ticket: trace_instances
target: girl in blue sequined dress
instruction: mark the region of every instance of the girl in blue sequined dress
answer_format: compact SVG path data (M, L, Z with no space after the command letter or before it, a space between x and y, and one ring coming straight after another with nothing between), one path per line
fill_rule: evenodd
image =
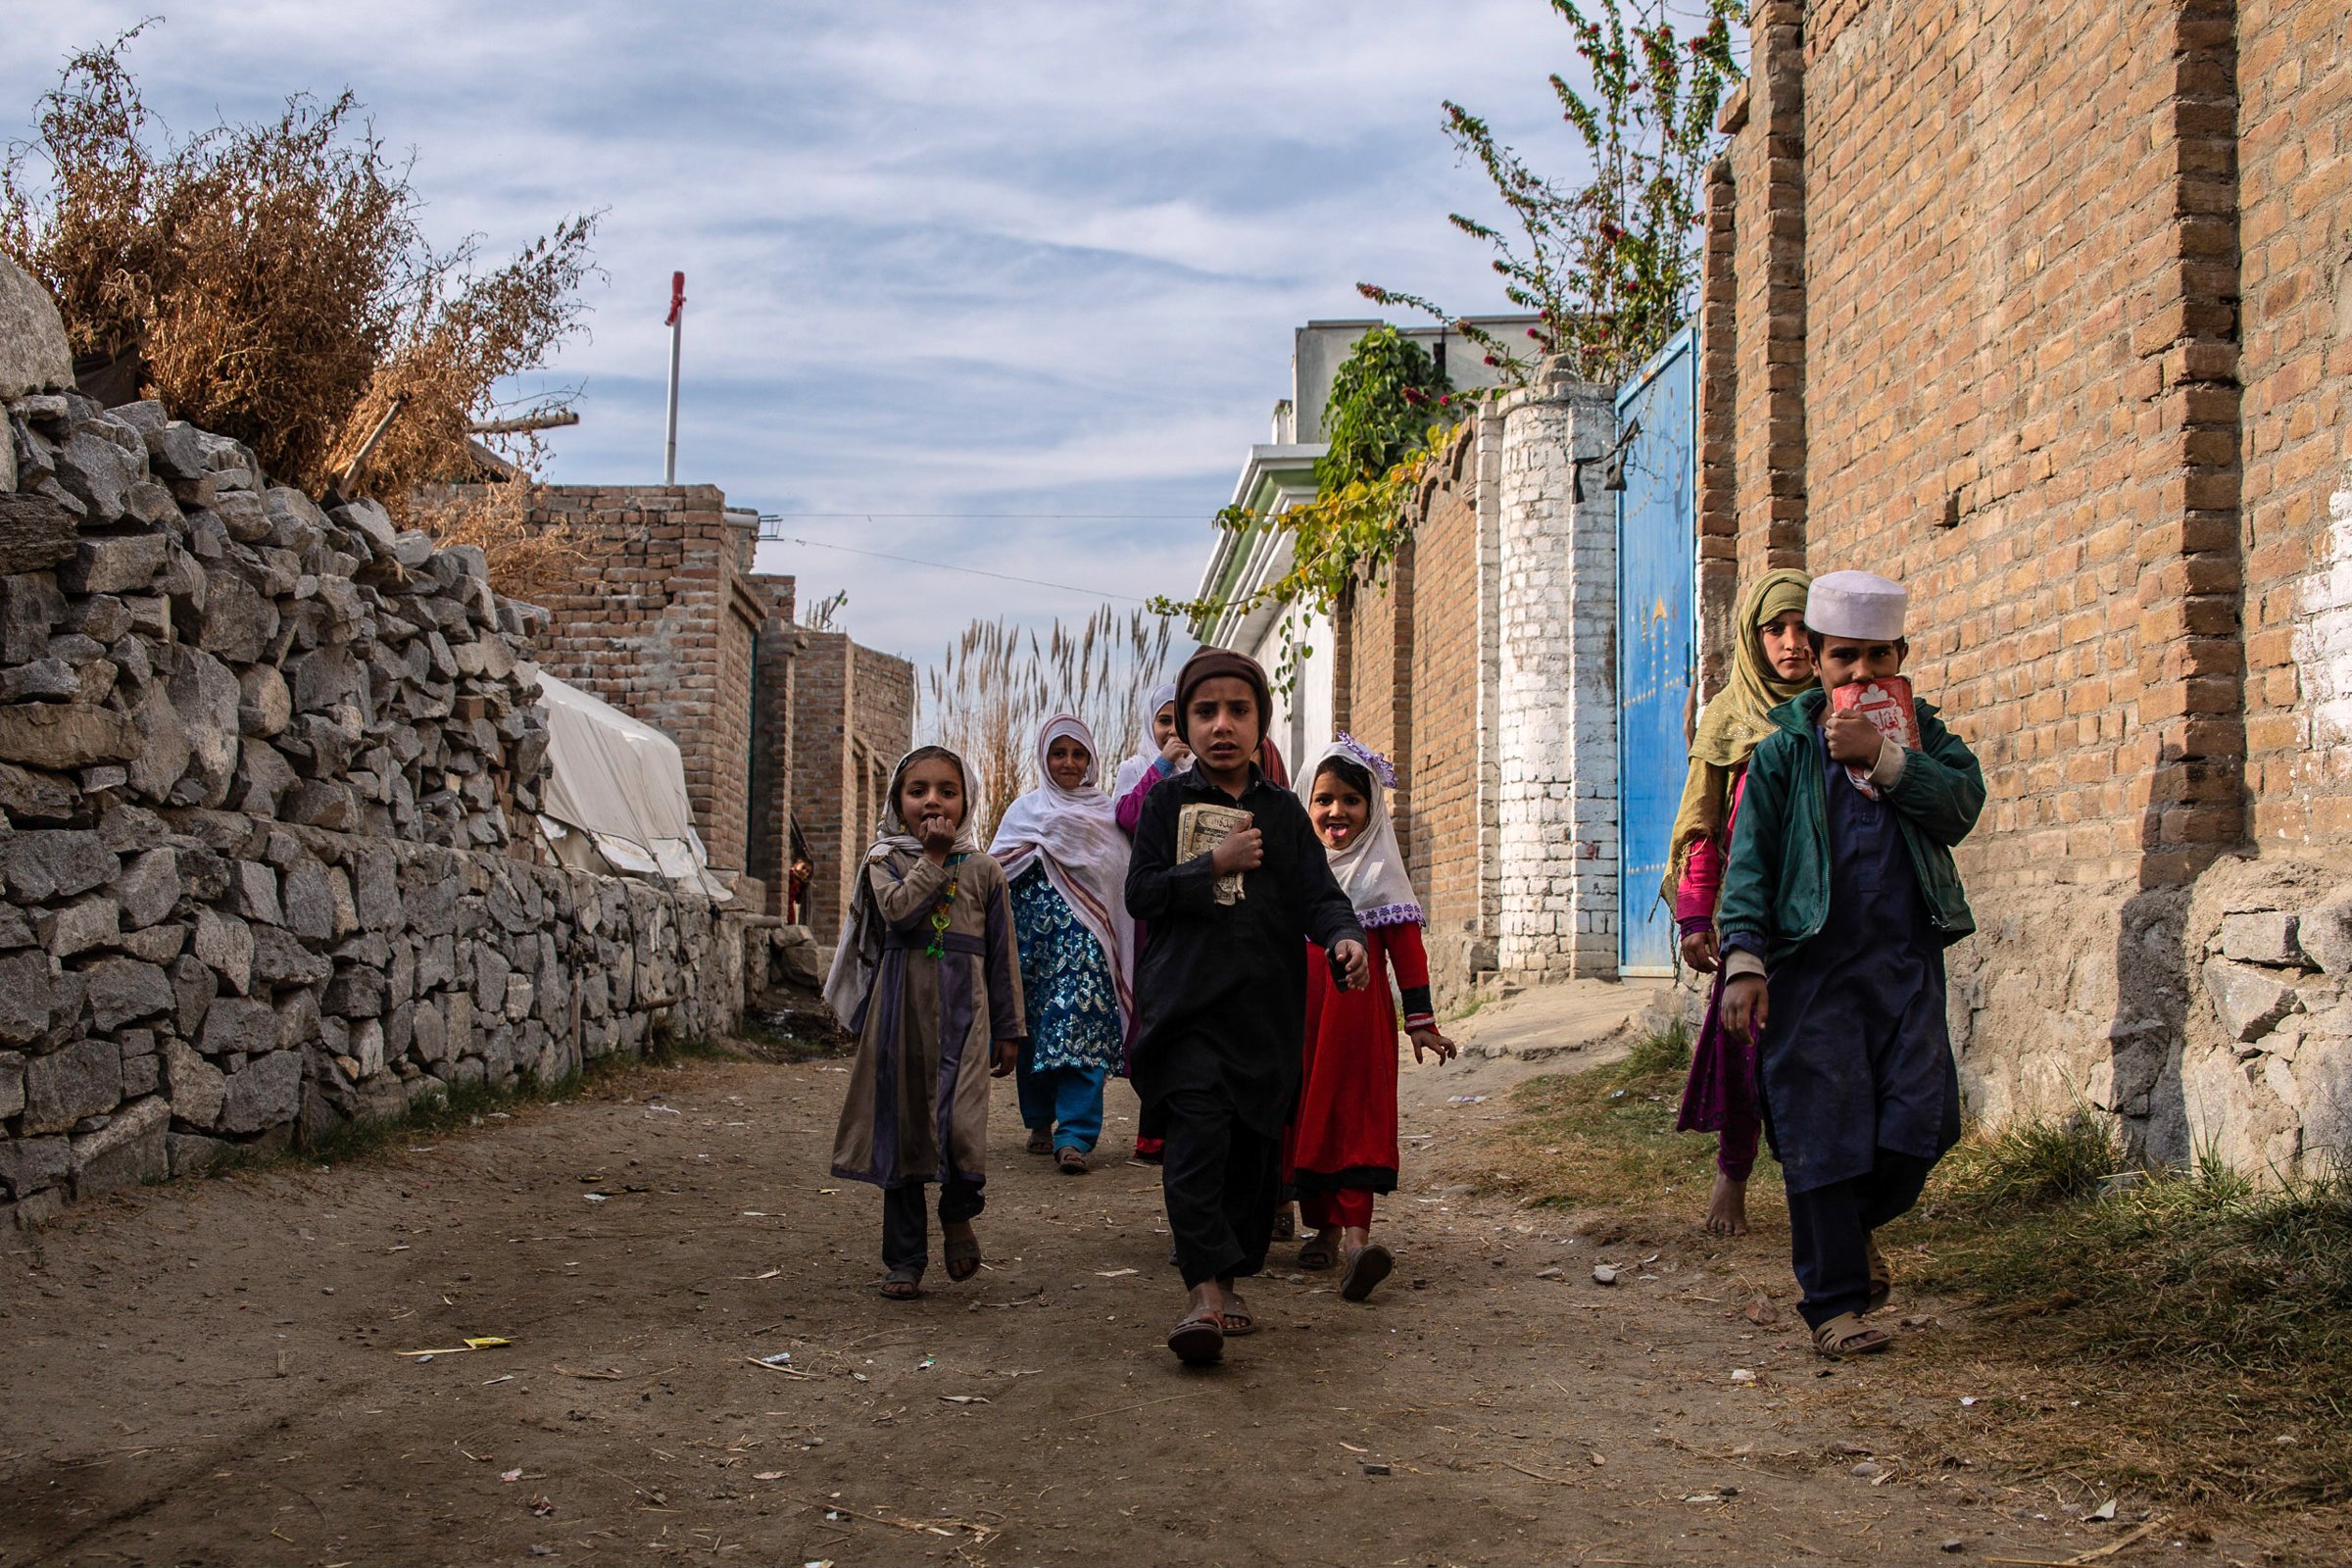
M1102 1128L1104 1083L1123 1059L1134 959L1134 927L1123 903L1129 849L1108 797L1099 788L1095 740L1083 721L1064 714L1047 722L1039 743L1040 784L1009 807L990 848L1009 878L1029 1034L1017 1076L1020 1104L1032 1153L1052 1153L1064 1174L1083 1174Z

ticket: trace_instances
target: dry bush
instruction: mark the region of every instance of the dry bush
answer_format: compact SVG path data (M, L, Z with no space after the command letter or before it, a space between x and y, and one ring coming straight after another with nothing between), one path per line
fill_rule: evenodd
M472 242L436 254L424 241L407 170L390 162L349 91L326 100L297 94L275 122L217 126L185 139L158 138L122 56L139 29L73 56L41 106L37 140L12 144L0 183L0 244L55 293L76 354L145 354L144 389L180 416L248 444L272 477L316 493L327 488L396 396L403 411L349 492L375 495L402 512L411 483L474 475L465 425L487 412L498 379L542 363L576 325L593 218L572 219L500 270L476 276Z
M520 480L486 484L419 486L412 495L410 522L433 535L443 546L471 545L483 550L491 583L502 596L530 603L544 603L545 597L577 582L592 557L566 518L534 520L531 514L542 493L535 483Z
M1011 802L1037 782L1036 741L1044 720L1059 712L1073 713L1087 722L1100 747L1099 785L1107 792L1119 760L1135 748L1142 703L1167 668L1171 634L1167 619L1136 611L1123 617L1106 605L1074 629L1055 619L1045 640L1002 621L973 621L923 682L927 736L958 752L975 775L974 788L984 829L992 828Z

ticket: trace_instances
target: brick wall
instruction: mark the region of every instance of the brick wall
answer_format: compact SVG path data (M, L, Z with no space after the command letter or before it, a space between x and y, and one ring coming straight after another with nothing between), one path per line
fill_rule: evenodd
M862 854L879 817L890 773L911 744L914 671L908 662L857 646L844 632L805 632L797 663L793 738L792 810L808 846L813 869L804 920L823 941L837 933L849 906Z
M2280 884L2352 859L2352 490L2345 478L2352 239L2352 26L2341 7L2205 0L1940 0L1915 5L1770 0L1753 15L1754 79L1722 119L1732 141L1709 185L1700 554L1703 626L1720 590L1709 563L1876 568L1914 591L1912 672L1984 760L1990 804L1962 859L1983 929L1952 956L1954 1020L1969 1096L1984 1113L2063 1112L2083 1097L2117 1111L2154 1153L2174 1155L2223 1126L2233 1153L2294 1156L2305 1063L2256 1072L2243 1039L2225 1042L2198 922L2222 868L2242 906L2244 854L2274 858Z
M1617 956L1618 862L1614 658L1616 564L1614 496L1592 485L1582 503L1573 502L1572 459L1604 452L1615 438L1615 416L1610 389L1548 379L1505 401L1499 473L1500 581L1497 599L1499 966L1505 976L1530 979L1615 975Z
M1494 942L1498 912L1497 760L1494 744L1498 648L1494 604L1497 586L1501 418L1489 413L1448 454L1448 462L1418 497L1413 557L1412 750L1400 770L1409 781L1416 835L1410 858L1428 919L1426 944L1437 988L1447 1002L1459 1001L1497 960Z
M786 916L789 885L792 756L792 716L800 634L792 622L796 609L796 582L791 576L756 574L747 579L753 591L769 612L756 634L752 676L754 724L749 809L750 873L767 889L766 911Z
M2245 553L2246 719L2253 836L2263 845L2341 845L2352 840L2352 9L2274 0L2242 0L2237 9L2239 105L2237 159L2242 314L2242 520Z
M723 494L712 486L624 487L555 486L543 491L533 520L566 522L581 551L571 583L541 596L553 621L540 655L544 668L671 736L679 745L698 832L714 867L743 870L749 748L748 631L742 628L734 591L744 542L740 526L730 522Z

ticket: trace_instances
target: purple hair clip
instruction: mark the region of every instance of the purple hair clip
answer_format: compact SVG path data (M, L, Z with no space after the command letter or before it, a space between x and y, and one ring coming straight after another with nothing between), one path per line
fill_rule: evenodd
M1360 743L1346 732L1340 732L1336 737L1336 743L1371 771L1385 789L1394 790L1396 786L1396 778L1393 763L1387 758Z

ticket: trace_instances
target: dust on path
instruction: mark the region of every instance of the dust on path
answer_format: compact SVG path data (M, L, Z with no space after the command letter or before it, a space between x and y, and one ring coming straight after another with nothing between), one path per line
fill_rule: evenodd
M1180 1309L1153 1172L1108 1155L1132 1131L1133 1098L1119 1085L1097 1171L1074 1179L1024 1153L1007 1084L995 1099L984 1274L904 1305L876 1298L877 1197L825 1172L841 1068L711 1062L635 1075L621 1097L535 1108L491 1128L342 1170L299 1168L149 1191L0 1242L7 1422L0 1432L0 1564L644 1563L662 1553L743 1563L1522 1564L1897 1563L2064 1558L2114 1540L1927 1455L1859 1457L1850 1432L1820 1424L1823 1368L1789 1328L1757 1329L1735 1314L1760 1285L1754 1250L1720 1254L1701 1234L1600 1242L1552 1216L1431 1188L1433 1161L1499 1110L1500 1084L1525 1066L1499 1061L1405 1075L1406 1189L1382 1211L1400 1268L1369 1306L1341 1304L1327 1276L1278 1272L1249 1293L1267 1327L1207 1374L1182 1371L1159 1343ZM2209 1561L2154 1537L2107 1563ZM513 1348L416 1360L394 1352L509 1336ZM1627 1266L1613 1291L1590 1282L1600 1259Z

